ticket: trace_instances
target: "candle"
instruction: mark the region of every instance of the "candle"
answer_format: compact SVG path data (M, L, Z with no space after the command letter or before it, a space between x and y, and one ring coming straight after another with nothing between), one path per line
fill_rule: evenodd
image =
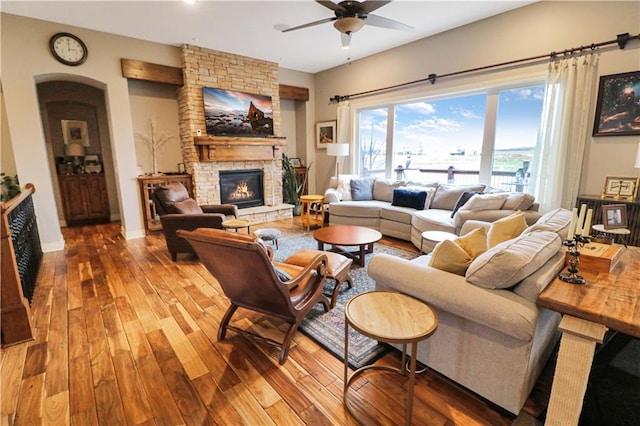
M573 239L576 225L577 217L577 208L574 208L572 214L571 221L569 226L567 238L568 240L572 240Z
M586 211L586 204L582 204L579 215L575 231L575 234L580 235L582 234L582 232Z
M582 232L582 236L587 237L590 235L591 223L593 211L594 210L590 209L587 212L585 223Z

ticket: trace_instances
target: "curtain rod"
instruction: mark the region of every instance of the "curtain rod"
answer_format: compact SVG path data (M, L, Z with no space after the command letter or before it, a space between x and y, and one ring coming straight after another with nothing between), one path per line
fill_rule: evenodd
M336 95L330 98L330 102L339 102L347 100L354 97L361 97L408 86L429 81L431 84L435 84L436 80L448 77L511 65L547 58L554 60L560 55L570 55L576 52L588 49L594 50L599 47L617 44L620 49L624 49L628 41L636 39L640 40L640 34L631 37L628 32L616 36L616 39L568 49L558 52L552 52L548 54L534 56L495 64L453 72L441 75L431 74L426 78L404 83L347 95Z

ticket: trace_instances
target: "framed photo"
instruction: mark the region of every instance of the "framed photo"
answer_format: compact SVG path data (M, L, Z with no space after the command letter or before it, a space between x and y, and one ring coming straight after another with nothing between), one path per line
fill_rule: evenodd
M322 149L326 149L327 144L335 143L336 131L336 121L328 121L326 122L320 122L316 124L316 130L317 148Z
M290 162L293 167L301 167L302 165L301 159L299 158L289 158Z
M80 144L86 147L89 147L89 139L88 137L87 122L85 121L67 120L61 120L64 140L64 145L73 144Z
M600 77L593 132L593 136L617 136L640 135L640 71L602 76Z
M639 178L632 177L628 177L606 176L605 178L602 195L603 198L623 199L628 200L634 200L636 192L638 188Z
M605 230L614 229L627 228L627 223L626 204L610 204L608 205L603 205L602 207L603 225Z

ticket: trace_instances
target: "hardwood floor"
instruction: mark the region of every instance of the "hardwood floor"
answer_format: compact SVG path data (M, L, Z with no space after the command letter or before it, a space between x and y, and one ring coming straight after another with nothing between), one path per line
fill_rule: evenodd
M103 425L136 424L181 425L226 424L235 425L356 424L342 404L343 364L302 333L296 333L289 358L284 367L278 364L278 350L231 333L223 343L216 340L218 324L228 304L215 280L194 258L179 254L177 263L171 262L161 233L128 241L121 236L119 223L63 229L66 251L45 254L32 304L36 336L35 341L6 348L1 351L1 424L44 424ZM427 372L417 376L413 423L433 425L506 425L514 422L512 416L433 373ZM369 424L402 424L407 383L404 377L386 374L371 376L356 386L351 398ZM238 318L238 325L255 327L265 333L281 333L282 322L244 311ZM254 227L277 227L285 232L302 228L298 218ZM377 362L397 365L400 355L394 351ZM410 243L387 239L382 242L414 249Z

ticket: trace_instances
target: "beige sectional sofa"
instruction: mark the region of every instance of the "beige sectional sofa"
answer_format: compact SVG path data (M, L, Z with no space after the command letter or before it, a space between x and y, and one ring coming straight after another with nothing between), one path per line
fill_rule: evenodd
M477 220L491 222L511 214L518 210L524 211L527 222L532 225L540 216L538 212L539 206L529 194L511 193L489 188L482 184L469 185L427 184L419 184L381 179L363 179L356 175L342 175L331 178L330 186L325 192L325 203L329 204L330 225L360 225L378 230L384 235L410 241L417 247L421 247L421 234L425 231L445 231L458 235L465 222L469 220ZM426 193L425 201L422 205L406 206L412 204L411 200L407 203L394 203L394 193L396 189L417 193ZM464 193L484 192L483 197L489 198L495 196L493 200L484 199L477 197L476 202L470 204L473 209L467 209L463 206L453 214L457 202ZM365 188L362 192L353 191L352 182L357 182L357 189Z
M542 216L536 224L525 229L519 236L499 243L473 258L463 275L436 269L434 257L440 255L441 249L437 246L433 254L409 260L382 254L373 257L368 266L368 274L376 281L376 289L398 291L423 300L436 310L439 320L438 328L432 336L419 344L417 360L514 414L518 414L558 340L557 328L560 318L559 314L536 306L537 295L555 278L564 265L564 250L561 243L566 235L572 212L559 209ZM489 229L497 224L468 221L462 226L461 235L471 236L470 230L479 225ZM465 243L445 242L460 245Z

